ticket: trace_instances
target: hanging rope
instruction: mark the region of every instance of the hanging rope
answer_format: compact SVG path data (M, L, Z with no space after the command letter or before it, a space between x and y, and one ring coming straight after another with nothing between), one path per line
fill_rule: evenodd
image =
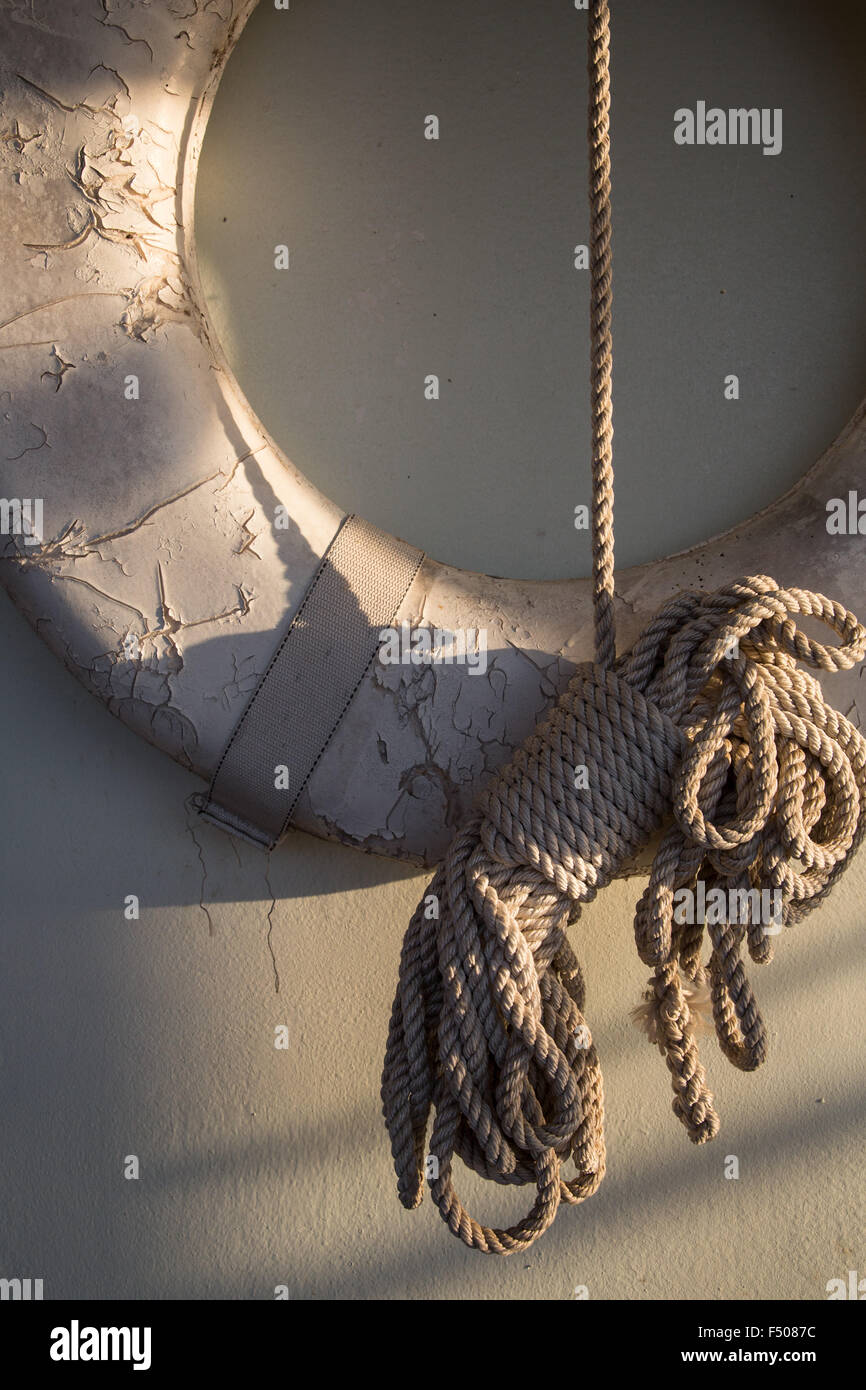
M596 660L601 667L612 666L615 654L612 423L612 305L609 52L610 48L609 5L593 3L588 16L588 58L589 105L588 124L590 228L590 322L593 596Z
M673 1086L673 1110L697 1144L715 1137L719 1123L696 1045L704 997L722 1050L735 1067L751 1071L766 1057L765 1031L743 963L743 948L755 964L770 960L773 930L755 908L757 891L779 893L782 925L793 925L828 894L866 829L866 739L824 701L820 684L803 666L826 672L852 668L866 655L866 629L838 602L760 576L744 578L713 594L682 593L655 615L631 652L615 660L613 536L609 84L609 9L606 0L594 0L589 16L593 505L593 591L597 664L579 674L483 796L419 903L404 940L384 1066L382 1099L403 1206L414 1209L422 1199L425 1176L444 1221L468 1246L502 1255L527 1247L552 1223L561 1202L576 1204L596 1192L605 1172L602 1078L584 1010L584 981L565 929L654 833L664 830L634 919L637 951L652 973L638 1015L665 1057ZM465 1210L454 1187L453 1157L495 1183L535 1186L535 1200L525 1218L505 1230L482 1225ZM678 922L674 895L701 882L745 906L722 921ZM796 626L797 616L817 619L838 635L840 645L822 646Z

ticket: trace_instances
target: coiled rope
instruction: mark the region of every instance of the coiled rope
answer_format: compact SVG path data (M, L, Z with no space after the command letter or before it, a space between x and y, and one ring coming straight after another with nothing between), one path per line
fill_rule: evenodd
M561 1202L576 1204L596 1192L605 1172L602 1077L584 1013L584 981L565 932L582 908L660 828L664 829L634 921L638 954L652 972L640 1014L667 1061L674 1093L673 1110L697 1144L715 1137L719 1124L697 1048L701 996L708 994L720 1048L736 1067L751 1071L766 1057L766 1034L742 960L743 947L756 964L771 959L771 934L749 890L779 892L782 925L794 924L827 895L862 837L866 826L866 739L825 701L819 683L803 666L827 672L851 668L866 655L866 630L846 608L816 593L782 588L765 576L743 578L714 593L683 592L657 613L631 651L615 660L612 468L609 15L608 0L594 0L589 14L593 528L593 591L596 663L580 672L478 803L422 898L405 935L385 1059L381 1096L403 1205L420 1204L425 1179L449 1229L471 1247L500 1255L527 1248L552 1222ZM454 1186L453 1156L496 1183L534 1185L537 1195L526 1217L504 1230L481 1225L463 1207ZM739 895L746 908L726 921L677 921L674 894L700 882ZM838 635L841 645L824 646L800 631L796 616L818 619ZM587 788L577 789L576 769L586 769Z

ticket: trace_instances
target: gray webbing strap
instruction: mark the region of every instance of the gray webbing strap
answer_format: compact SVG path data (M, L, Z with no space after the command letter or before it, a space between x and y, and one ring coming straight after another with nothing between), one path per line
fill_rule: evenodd
M423 553L356 516L346 517L324 556L300 606L229 740L207 794L198 800L202 816L229 831L270 850L285 832L302 792L377 653L380 629L392 624L424 558ZM288 777L277 775L280 767L288 768Z

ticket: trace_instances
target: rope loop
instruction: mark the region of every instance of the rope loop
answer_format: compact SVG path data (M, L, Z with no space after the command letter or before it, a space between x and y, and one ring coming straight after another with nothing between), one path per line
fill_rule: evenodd
M783 588L758 575L711 594L679 594L651 620L643 637L614 667L581 669L513 759L481 796L475 813L453 843L406 932L386 1054L382 1098L403 1204L417 1206L426 1174L434 1201L450 1229L474 1249L503 1254L525 1248L550 1225L561 1202L578 1203L594 1192L604 1176L603 1089L597 1054L584 1013L584 981L565 929L652 836L661 832L649 879L635 912L636 950L653 972L637 1017L665 1058L672 1082L674 1112L696 1144L714 1138L720 1125L696 1043L710 1013L722 1053L741 1070L754 1070L766 1057L766 1034L741 953L762 964L771 957L773 938L825 898L866 829L866 739L825 702L819 684L797 661L825 671L850 668L866 655L866 630L849 611L817 594ZM526 1218L506 1229L484 1226L467 1213L453 1185L453 1156L494 1183L534 1185L536 1198ZM801 614L819 618L842 638L831 648L806 637L794 620ZM574 771L586 767L589 786L576 791ZM424 1152L431 1108L434 1114L429 1154Z

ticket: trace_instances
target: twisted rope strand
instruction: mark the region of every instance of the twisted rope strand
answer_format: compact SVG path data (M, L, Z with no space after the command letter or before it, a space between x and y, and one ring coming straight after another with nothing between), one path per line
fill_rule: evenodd
M590 227L591 330L591 380L593 592L596 662L604 668L613 664L615 654L612 423L612 298L610 136L610 24L608 3L592 3L588 19L589 112L588 117Z
M525 743L485 790L414 913L404 941L382 1077L382 1100L402 1204L411 1210L421 1202L424 1178L449 1229L471 1248L501 1255L525 1249L550 1226L561 1203L576 1204L595 1193L605 1173L602 1077L584 1010L584 978L565 934L582 910L659 829L662 833L634 921L636 952L652 973L636 1016L665 1057L673 1092L672 1109L695 1144L714 1138L720 1126L696 1041L711 1017L721 1051L735 1067L750 1072L766 1059L766 1033L741 953L759 965L771 959L773 937L823 901L866 834L866 738L827 703L813 671L849 670L866 656L866 628L841 604L761 575L738 579L712 594L679 593L654 616L630 652L615 660L610 305L609 15L606 0L594 0L589 19L591 205L592 209L593 593L597 663L579 671ZM482 1225L462 1206L453 1178L454 1157L495 1184L534 1186L535 1199L523 1219L506 1229ZM725 905L679 920L677 898L697 895L698 885ZM799 617L818 619L840 639L831 647L809 637L796 622ZM763 893L779 895L778 920L763 920ZM576 767L589 770L589 787L577 789Z

